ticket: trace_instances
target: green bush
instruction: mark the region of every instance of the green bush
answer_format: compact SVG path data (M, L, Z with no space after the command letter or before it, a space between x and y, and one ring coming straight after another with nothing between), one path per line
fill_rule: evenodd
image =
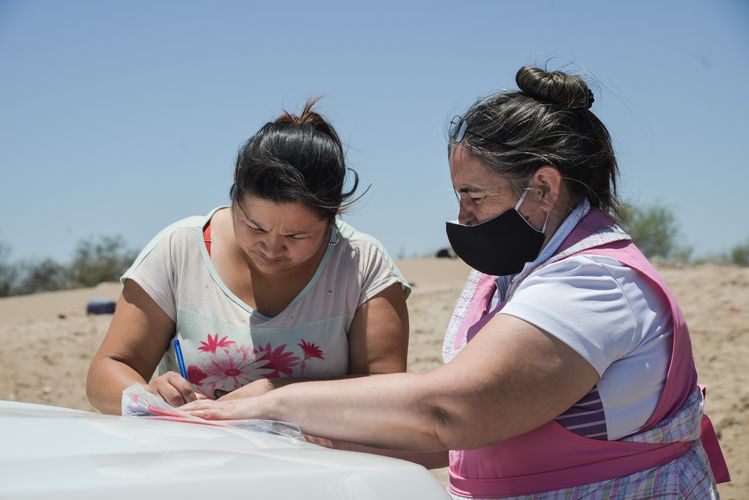
M735 246L731 251L731 261L735 264L740 266L745 267L749 266L749 239L747 242L743 244Z
M68 269L52 259L48 258L38 263L28 264L22 264L16 267L19 269L19 279L14 291L15 294L24 294L59 290L71 288Z
M679 232L675 216L670 209L658 204L643 208L635 207L627 203L623 206L624 224L633 240L647 258L659 258L686 262L690 260L692 251L690 247L677 244Z
M90 287L106 281L117 281L124 272L130 266L137 255L137 251L128 249L122 237L118 235L113 237L107 236L101 236L95 239L91 238L80 241L74 253L74 257L69 269L70 280L73 287Z
M18 276L18 270L16 266L10 264L7 259L10 254L10 247L0 241L0 297L8 296L13 294L15 289L16 283Z
M93 286L106 281L117 281L137 256L137 252L128 248L121 236L101 236L80 241L75 250L72 262L67 266L48 258L40 262L29 262L13 263L9 262L10 247L0 241L0 297L6 296Z

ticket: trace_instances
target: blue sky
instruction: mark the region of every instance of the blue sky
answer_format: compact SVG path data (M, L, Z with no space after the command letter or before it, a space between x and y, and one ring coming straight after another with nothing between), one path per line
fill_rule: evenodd
M515 88L514 75L522 65L546 65L588 75L596 97L593 110L609 128L621 165L620 197L640 207L659 203L673 210L680 225L683 244L693 247L697 255L715 254L747 241L749 234L749 164L747 146L749 107L749 4L742 1L584 2L578 1L356 2L0 1L0 241L11 247L10 260L69 259L78 240L94 235L122 235L131 247L139 248L168 223L226 203L238 146L284 108L297 112L309 96L323 95L319 110L330 119L347 145L348 162L371 189L344 218L361 230L374 235L396 256L425 254L447 244L443 221L454 218L457 208L450 189L445 142L446 123L478 97L503 88Z

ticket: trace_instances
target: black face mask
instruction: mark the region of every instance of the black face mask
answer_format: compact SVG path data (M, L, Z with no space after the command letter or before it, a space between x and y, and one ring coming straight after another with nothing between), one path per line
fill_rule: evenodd
M453 222L446 222L446 230L449 241L455 254L471 267L485 274L498 276L515 274L521 271L525 264L537 258L544 243L544 227L541 232L532 227L520 214L517 209L524 199L524 194L516 206L491 219L478 224L469 226Z

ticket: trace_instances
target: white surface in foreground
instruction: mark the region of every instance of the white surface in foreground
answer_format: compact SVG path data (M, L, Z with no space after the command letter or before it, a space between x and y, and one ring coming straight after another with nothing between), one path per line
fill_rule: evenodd
M222 496L227 498L384 499L410 498L414 499L449 498L444 489L426 469L408 462L367 454L333 450L281 436L250 431L136 417L119 417L41 405L0 401L0 499L35 499L58 498L85 499L203 499Z

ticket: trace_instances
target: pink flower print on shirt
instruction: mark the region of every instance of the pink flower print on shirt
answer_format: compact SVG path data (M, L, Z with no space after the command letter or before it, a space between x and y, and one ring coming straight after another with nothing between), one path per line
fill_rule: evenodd
M195 365L189 365L187 369L188 381L196 385L201 385L203 380L209 375Z
M305 341L303 338L298 345L303 351L304 357L300 364L301 376L304 376L306 365L307 360L314 358L324 360L324 354L320 347L313 343Z
M298 344L302 349L304 353L304 360L315 358L324 359L324 354L320 347L313 343L305 341L303 338L299 344Z
M216 394L217 390L221 393L227 393L257 379L270 377L274 371L265 366L267 363L263 360L250 356L250 348L246 346L238 347L234 342L226 348L218 349L211 356L210 361L201 363L201 368L207 375L200 385L201 392L205 394Z
M213 336L209 333L206 341L201 341L201 345L197 349L201 351L215 353L218 347L228 348L236 342L227 340L227 336L222 337L219 341L218 337L218 333Z
M262 346L256 349L255 352L262 355L256 359L256 362L264 362L263 368L273 370L265 376L268 378L278 378L282 372L287 377L292 377L292 369L299 364L300 359L291 352L286 350L286 344L282 344L273 350L269 342L264 347Z

